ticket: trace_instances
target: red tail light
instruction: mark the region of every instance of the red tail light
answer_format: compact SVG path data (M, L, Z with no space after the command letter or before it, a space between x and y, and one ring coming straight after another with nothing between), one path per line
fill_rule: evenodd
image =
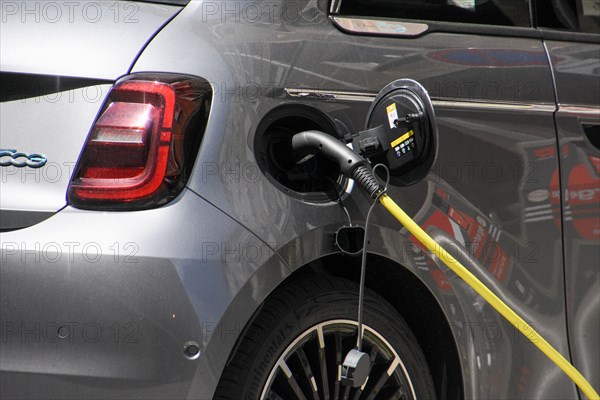
M199 79L166 74L145 74L129 76L119 81L112 89L87 139L69 188L68 199L70 204L80 208L101 209L144 209L162 205L174 198L184 186L196 155L205 125L212 92L207 82Z

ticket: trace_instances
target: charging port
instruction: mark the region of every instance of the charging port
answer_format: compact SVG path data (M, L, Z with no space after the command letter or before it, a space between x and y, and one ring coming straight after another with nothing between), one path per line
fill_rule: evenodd
M347 182L336 163L325 157L318 155L303 163L297 164L298 159L292 147L292 137L297 133L309 130L319 130L338 138L334 123L322 113L307 106L291 105L277 108L265 116L258 127L254 145L256 158L260 168L267 178L288 195L307 201L318 202L324 202L336 200L343 191Z

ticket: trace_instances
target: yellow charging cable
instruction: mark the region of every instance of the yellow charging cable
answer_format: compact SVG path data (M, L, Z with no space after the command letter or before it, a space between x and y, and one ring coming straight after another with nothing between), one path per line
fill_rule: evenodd
M599 400L600 396L578 370L572 365L537 332L531 327L465 267L450 254L442 248L386 194L382 194L379 198L380 203L420 242L441 260L464 281L480 295L496 310L523 334L527 337L569 377L582 391L590 399Z

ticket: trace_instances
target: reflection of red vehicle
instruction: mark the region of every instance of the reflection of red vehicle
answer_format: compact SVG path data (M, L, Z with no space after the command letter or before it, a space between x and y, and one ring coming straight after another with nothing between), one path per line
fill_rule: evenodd
M567 227L572 227L579 238L596 241L600 238L600 158L578 152L576 148L565 145L562 149L562 154L564 174L563 178L566 187L563 194L564 210L564 220ZM558 209L560 202L559 178L557 169L553 175L551 183L552 202L557 224L561 221Z
M531 206L526 208L529 212L525 217L525 222L529 225L552 219L556 227L560 229L562 218L567 228L571 227L579 238L590 240L599 240L600 233L600 158L585 154L574 146L567 144L561 147L561 157L562 163L564 192L562 193L564 208L564 216L560 216L561 195L559 169L555 166L549 186L549 192L542 187L531 187L529 191L528 200ZM538 166L545 159L551 159L555 154L554 146L533 149L531 152ZM554 164L551 160L548 164Z
M452 237L459 243L468 250L470 256L486 268L501 282L505 281L509 273L511 259L499 243L502 231L496 226L488 222L480 216L472 217L467 213L468 207L455 198L450 199L450 195L440 187L435 192L432 202L436 208L421 225L426 231L430 226L442 230ZM434 267L431 272L439 287L447 291L451 290L443 272ZM412 235L410 240L423 251L428 252ZM428 258L429 263L434 264L432 259Z

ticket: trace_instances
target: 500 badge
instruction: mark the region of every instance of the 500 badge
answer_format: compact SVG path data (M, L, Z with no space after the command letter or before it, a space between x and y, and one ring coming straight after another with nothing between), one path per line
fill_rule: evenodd
M42 154L36 153L28 154L30 153L17 152L16 150L8 149L0 149L0 167L5 167L12 166L18 168L28 167L33 168L40 168L47 163L47 157Z

